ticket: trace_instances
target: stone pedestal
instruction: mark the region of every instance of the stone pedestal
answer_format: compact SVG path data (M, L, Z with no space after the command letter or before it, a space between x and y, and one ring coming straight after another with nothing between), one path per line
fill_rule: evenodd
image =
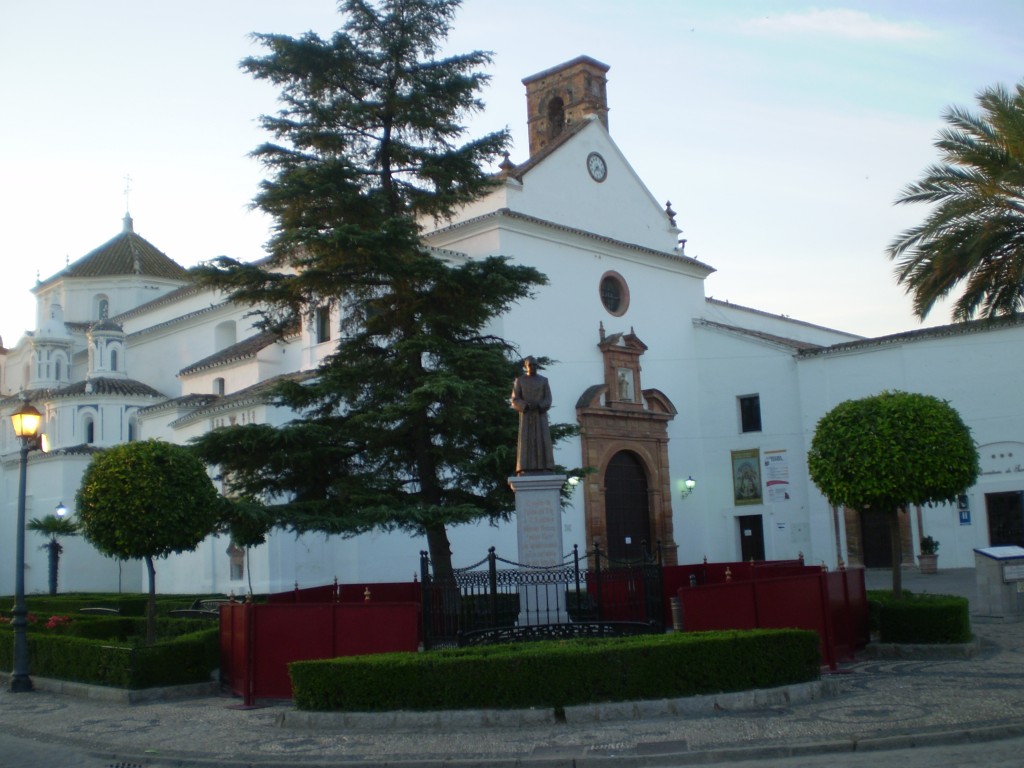
M522 475L509 478L509 484L515 493L518 548L517 562L523 566L534 567L558 566L563 564L563 544L560 493L566 475ZM537 584L521 588L519 625L566 623L568 619L564 603L564 584L543 584L539 579Z

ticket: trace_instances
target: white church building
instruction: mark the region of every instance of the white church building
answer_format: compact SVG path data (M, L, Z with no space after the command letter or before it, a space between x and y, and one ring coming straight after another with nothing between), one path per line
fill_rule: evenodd
M941 568L972 567L974 547L1024 543L1024 408L1015 385L1024 378L1024 322L1014 319L953 325L876 338L865 338L709 298L703 286L714 267L686 255L673 210L654 199L609 133L605 64L583 56L525 79L531 156L518 166L506 158L499 187L446 222L425 224L424 241L443 258L458 260L500 254L543 271L550 283L499 320L494 331L519 346L522 353L551 358L552 421L577 423L582 434L557 446L559 465L590 468L563 514L563 542L587 551L596 541L614 556L635 557L642 542L661 542L668 562L796 558L827 565L889 565L886 523L868 510L834 509L807 477L806 454L819 418L841 401L895 389L935 395L952 403L972 430L981 461L980 480L954 504L909 509L904 518L904 563L912 564L925 534L939 540ZM226 424L285 423L290 414L267 404L264 394L277 379L313 370L337 342L338 317L313 317L284 341L253 330L246 308L191 284L187 272L138 233L127 214L120 234L33 287L37 305L36 327L8 349L0 343L0 534L0 594L12 594L19 454L9 415L26 398L42 412L51 451L29 454L26 516L45 517L63 502L72 512L81 474L96 450L129 440L156 438L179 443ZM410 580L426 541L399 532L345 538L277 532L264 545L243 553L223 537L211 537L194 552L157 562L158 590L177 593L247 591L265 592L320 584ZM62 539L61 590L143 590L144 565L105 558L81 538ZM482 523L449 529L455 567L478 562L493 545L501 557L516 559L516 526ZM48 589L43 537L27 534L26 591Z

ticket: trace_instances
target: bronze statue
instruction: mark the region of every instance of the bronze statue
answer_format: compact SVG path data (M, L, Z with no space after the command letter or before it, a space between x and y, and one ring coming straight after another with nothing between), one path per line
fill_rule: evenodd
M538 365L535 357L529 356L523 360L524 375L515 378L510 404L520 415L517 451L516 474L551 474L555 469L552 444L547 414L552 402L548 380L537 372Z

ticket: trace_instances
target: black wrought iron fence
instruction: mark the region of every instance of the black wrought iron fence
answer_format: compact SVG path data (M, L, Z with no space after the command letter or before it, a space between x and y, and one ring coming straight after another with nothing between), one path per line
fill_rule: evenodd
M645 556L639 561L623 562L612 560L595 544L594 549L581 555L576 545L558 566L537 566L519 563L499 557L492 546L483 560L455 571L450 578L433 577L427 552L421 552L421 575L425 648L430 648L570 636L599 636L664 631L660 546L652 553L644 547Z

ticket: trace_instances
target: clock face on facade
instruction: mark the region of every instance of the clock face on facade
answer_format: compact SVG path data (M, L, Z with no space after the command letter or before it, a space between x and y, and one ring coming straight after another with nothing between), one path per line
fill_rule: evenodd
M593 152L588 155L586 162L588 172L595 181L602 182L607 178L607 166L603 157L599 153Z

